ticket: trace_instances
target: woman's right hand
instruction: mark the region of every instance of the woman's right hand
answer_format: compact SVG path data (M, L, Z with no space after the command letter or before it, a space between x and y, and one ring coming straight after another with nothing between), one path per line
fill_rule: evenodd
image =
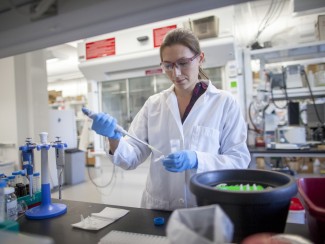
M93 130L98 134L110 138L108 139L119 140L122 136L122 134L116 130L115 131L117 122L116 119L108 114L104 113L98 113L92 116L93 121L92 126L92 130Z

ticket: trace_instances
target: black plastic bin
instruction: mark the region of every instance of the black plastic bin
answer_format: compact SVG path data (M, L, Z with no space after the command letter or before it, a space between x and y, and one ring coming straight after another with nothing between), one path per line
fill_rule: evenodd
M214 204L219 204L232 221L234 225L234 242L239 242L249 235L262 232L282 233L284 231L291 199L297 192L297 187L295 179L287 174L263 170L248 170L233 169L231 170L222 170L200 173L193 176L190 182L190 189L196 197L198 205L202 206ZM256 184L272 188L259 191L238 191L218 190L215 186L224 182L229 185L244 184Z

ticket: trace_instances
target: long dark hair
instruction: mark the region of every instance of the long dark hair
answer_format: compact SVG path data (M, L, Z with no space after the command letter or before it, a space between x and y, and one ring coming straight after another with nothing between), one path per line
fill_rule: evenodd
M160 47L160 58L162 62L162 53L165 48L176 44L180 44L187 47L188 48L195 54L200 54L201 50L198 38L196 37L192 31L185 29L181 28L177 28L168 32L164 38L162 43ZM209 80L209 76L205 73L201 67L199 67L199 71L198 78L201 79L205 79Z

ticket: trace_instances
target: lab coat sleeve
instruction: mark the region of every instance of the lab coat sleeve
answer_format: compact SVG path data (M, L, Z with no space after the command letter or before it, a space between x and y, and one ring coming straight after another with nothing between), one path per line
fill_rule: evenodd
M243 118L238 104L235 99L231 99L226 109L222 116L224 116L224 120L220 138L220 147L217 153L214 154L212 153L196 151L198 160L198 164L197 173L214 170L225 169L240 169L247 168L250 162L250 154L248 150L246 142L247 136L247 128L246 123Z
M113 155L107 153L108 158L116 165L124 169L128 170L135 169L139 165L145 161L148 157L152 151L148 147L129 137L126 136L121 138L118 146ZM147 141L147 118L146 120L147 102L143 107L136 116L132 122L129 131L129 133L133 135L143 141Z

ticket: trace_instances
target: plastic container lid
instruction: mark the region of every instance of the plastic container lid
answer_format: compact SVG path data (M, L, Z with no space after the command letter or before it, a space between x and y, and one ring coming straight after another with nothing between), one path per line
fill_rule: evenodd
M7 195L8 194L10 194L14 193L14 188L12 187L5 187L4 193Z
M33 172L33 176L39 176L41 174L39 172L35 172L34 174Z
M291 199L290 206L289 210L294 211L304 210L304 208L302 204L298 198L294 197Z
M158 226L159 225L164 225L165 221L163 217L158 217L154 218L154 224Z

